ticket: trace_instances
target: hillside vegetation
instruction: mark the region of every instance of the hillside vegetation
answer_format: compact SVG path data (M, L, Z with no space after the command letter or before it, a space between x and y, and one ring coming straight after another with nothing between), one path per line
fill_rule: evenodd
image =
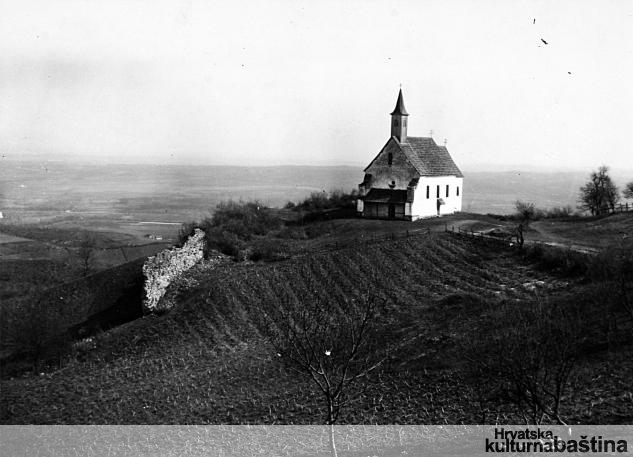
M2 380L2 422L15 423L321 423L323 416L318 392L309 381L290 372L282 360L262 335L260 324L262 311L279 305L283 297L291 297L300 305L319 299L333 300L344 306L346 299L370 287L387 300L389 312L380 329L402 342L399 349L380 370L373 373L353 403L342 412L340 423L515 423L522 420L521 409L514 402L481 397L481 382L465 357L469 350L491 350L490 341L482 341L481 334L501 335L507 329L513 329L511 316L522 309L537 309L544 304L560 304L564 314L575 304L587 333L572 381L563 398L560 414L569 422L620 423L632 420L633 401L630 380L633 373L630 340L630 318L614 307L585 275L566 277L536 266L501 243L434 233L381 242L353 240L330 252L313 252L284 261L271 263L236 263L212 270L200 263L187 277L188 288L178 291L178 305L169 314L142 318L94 338L89 345L79 347L59 369L32 376ZM503 345L491 349L503 355Z

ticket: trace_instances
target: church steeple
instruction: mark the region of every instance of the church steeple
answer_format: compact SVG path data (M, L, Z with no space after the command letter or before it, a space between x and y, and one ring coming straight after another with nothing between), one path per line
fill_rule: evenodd
M400 143L407 143L407 120L408 114L405 108L403 99L402 90L400 89L394 110L391 114L391 136L396 138Z

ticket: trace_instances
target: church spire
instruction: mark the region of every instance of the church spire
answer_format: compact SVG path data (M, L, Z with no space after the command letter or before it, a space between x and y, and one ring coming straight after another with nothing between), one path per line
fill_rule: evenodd
M396 106L394 110L391 114L391 136L396 138L398 142L403 143L407 143L407 120L408 114L405 108L403 99L402 90L400 89L397 100Z
M392 117L394 115L399 115L408 116L408 114L404 105L402 90L400 88L399 92L396 105L393 112L391 113Z

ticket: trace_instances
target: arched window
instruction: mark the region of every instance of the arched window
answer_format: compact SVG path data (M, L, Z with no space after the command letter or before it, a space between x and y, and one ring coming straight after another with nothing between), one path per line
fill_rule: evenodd
M393 155L390 151L388 154L388 165L391 166L393 162Z
M399 126L399 123L397 119L395 119L394 122L394 126L397 127Z
M406 117L403 121L403 127L407 127L407 120Z

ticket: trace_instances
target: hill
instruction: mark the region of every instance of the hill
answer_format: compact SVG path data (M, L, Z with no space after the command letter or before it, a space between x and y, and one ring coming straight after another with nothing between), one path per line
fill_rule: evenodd
M95 337L58 368L45 371L41 375L2 380L2 423L288 423L301 424L322 422L319 394L309 381L290 372L261 334L260 311L278 305L283 294L305 304L320 297L337 301L371 285L389 301L389 311L383 330L399 337L402 347L374 377L368 389L342 414L341 423L477 423L492 420L507 424L517 420L517 410L508 404L482 408L474 388L478 384L464 365L464 350L494 323L501 323L499 309L517 310L535 300L585 303L589 308L598 306L583 277L565 277L539 268L501 243L453 236L445 233L433 233L383 241L348 239L339 241L338 249L312 251L289 260L272 263L233 264L212 270L202 264L189 273L186 286L173 290L179 305L167 315L145 317ZM617 346L617 351L603 345L599 327L589 350L584 353L574 389L564 403L564 414L571 422L616 423L631 421L633 406L629 380L633 372L630 344ZM594 324L601 328L602 316L596 314Z

